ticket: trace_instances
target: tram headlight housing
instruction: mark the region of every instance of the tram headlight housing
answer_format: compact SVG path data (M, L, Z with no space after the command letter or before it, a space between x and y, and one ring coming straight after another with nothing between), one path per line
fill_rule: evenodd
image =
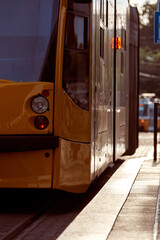
M32 100L31 105L31 107L34 112L40 114L44 113L48 110L49 106L49 102L48 101L45 97L41 96L37 96Z

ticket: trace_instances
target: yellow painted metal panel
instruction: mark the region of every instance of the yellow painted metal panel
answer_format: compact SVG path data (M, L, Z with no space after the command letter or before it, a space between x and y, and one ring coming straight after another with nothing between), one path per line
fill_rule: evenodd
M62 100L61 95L62 87L62 83L63 61L64 44L65 26L67 10L67 0L63 0L61 1L60 2L59 14L58 29L57 44L56 63L55 82L55 97L54 118L54 125L55 135L60 136L61 128L61 112Z
M54 87L53 83L40 82L30 83L19 83L1 80L0 83L0 94L1 98L0 105L1 112L0 127L0 134L9 134L7 135L16 134L47 134L53 132L53 87ZM42 94L43 90L47 90L45 89L49 90L49 95L47 98L49 102L49 110L40 115L45 115L49 120L49 125L46 129L42 130L37 130L34 124L35 117L39 115L33 112L31 108L31 102L34 96L37 96L38 94Z
M60 141L59 148L55 149L54 157L53 178L53 188L56 188L68 191L70 192L81 193L86 191L91 181L90 170L91 147L91 145L89 144L85 144L73 142L62 139L60 139Z
M39 151L18 152L12 153L0 153L0 188L51 188L52 165L52 159L53 155L52 150L43 150ZM46 153L50 153L46 155Z
M75 141L84 142L90 142L91 140L91 128L90 113L87 111L80 109L70 98L65 91L62 91L62 95L63 103L61 110L61 132L60 136L67 139Z

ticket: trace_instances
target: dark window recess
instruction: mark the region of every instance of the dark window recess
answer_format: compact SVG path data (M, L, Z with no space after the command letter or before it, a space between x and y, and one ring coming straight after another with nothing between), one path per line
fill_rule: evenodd
M104 0L100 0L100 18L104 23Z
M88 110L88 106L89 88L89 54L84 52L71 50L65 50L64 53L64 58L63 79L63 86L65 90L67 93L71 98L79 107L83 109Z
M77 12L85 15L89 15L90 7L90 5L89 4L81 3L81 4L74 0L70 0L69 2L68 0L68 10L74 12L72 11ZM86 3L91 1L85 1Z
M124 48L124 38L123 34L124 30L122 26L121 33L121 47Z
M108 27L108 0L106 0L106 27Z
M66 25L65 44L63 64L63 87L66 92L75 104L81 108L85 110L89 110L89 11L90 7L88 3L78 3L75 1L69 1L68 6L68 10ZM82 12L82 15L78 13Z
M124 30L124 50L126 50L126 30Z
M100 57L104 59L104 31L101 27L100 30Z
M69 13L67 17L67 22L65 42L65 47L79 49L88 49L89 45L89 39L88 22L88 17L85 17L77 16L71 13Z
M125 51L126 49L126 31L123 27L122 30L122 35L121 33L122 38L122 42L121 40L122 45L122 49L123 47Z
M121 73L124 74L124 55L121 51Z

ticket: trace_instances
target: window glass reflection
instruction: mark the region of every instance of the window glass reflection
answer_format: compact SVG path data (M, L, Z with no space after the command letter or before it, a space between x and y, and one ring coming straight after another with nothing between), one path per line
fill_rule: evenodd
M100 30L100 57L104 59L104 31L101 27Z
M63 86L66 91L72 99L79 107L83 109L88 110L88 105L89 85L89 58L88 53L84 53L80 51L79 52L71 50L65 50L64 55L64 60L63 81Z
M67 21L67 29L66 33L65 46L72 48L83 49L87 49L88 47L88 42L87 37L88 39L87 33L88 19L85 17L76 16L72 14L68 14Z
M82 4L76 3L72 0L70 0L68 3L68 9L69 11L73 11L81 13L87 15L89 15L89 4L85 4L81 3Z
M66 92L75 104L79 106L81 109L88 110L89 108L89 10L90 8L88 3L84 4L80 3L73 3L73 1L69 1L68 9L66 26L65 45L63 64L63 87Z
M0 0L0 78L9 80L26 82L31 81L38 81L46 53L52 31L56 23L58 15L53 9L59 1L55 0L38 0L34 1L22 0ZM52 15L54 11L54 16Z

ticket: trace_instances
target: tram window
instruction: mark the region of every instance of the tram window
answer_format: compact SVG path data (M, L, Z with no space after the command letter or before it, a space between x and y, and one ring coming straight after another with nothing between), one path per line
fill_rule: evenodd
M101 27L100 30L100 57L104 59L104 31Z
M121 73L124 74L124 55L121 51Z
M83 109L88 110L89 106L88 107L89 95L89 54L86 52L71 50L65 50L64 53L64 58L63 79L63 87L67 93L71 98L79 107Z
M67 17L67 25L65 41L65 46L69 48L82 49L88 49L89 41L88 24L88 17L85 17L77 16L71 13L69 13Z
M39 80L44 63L46 60L46 55L50 43L51 35L54 43L52 48L53 54L52 60L53 72L51 82L54 81L55 57L57 41L57 26L58 18L59 0L41 0L37 1L19 0L9 1L11 0L0 0L0 11L0 79L6 79L18 82L35 82ZM43 81L51 81L46 78L44 78Z
M84 1L87 3L77 3L77 2L73 0L69 0L71 1L68 1L68 9L69 11L73 11L87 15L89 15L90 8L88 2L89 1Z
M104 23L104 0L100 0L100 18Z
M88 4L77 3L77 0L75 2L73 1L69 1L67 19L66 25L65 44L64 50L63 69L63 87L66 92L76 105L85 110L89 110L89 12L88 12L90 8ZM80 16L80 12L82 11L84 6L86 7L87 14L83 13L83 16Z
M124 50L126 50L126 30L124 30Z
M125 51L126 49L126 30L122 27L121 36L122 36L122 40L121 43L122 41L122 46L124 49Z
M108 27L108 0L106 2L106 27Z

